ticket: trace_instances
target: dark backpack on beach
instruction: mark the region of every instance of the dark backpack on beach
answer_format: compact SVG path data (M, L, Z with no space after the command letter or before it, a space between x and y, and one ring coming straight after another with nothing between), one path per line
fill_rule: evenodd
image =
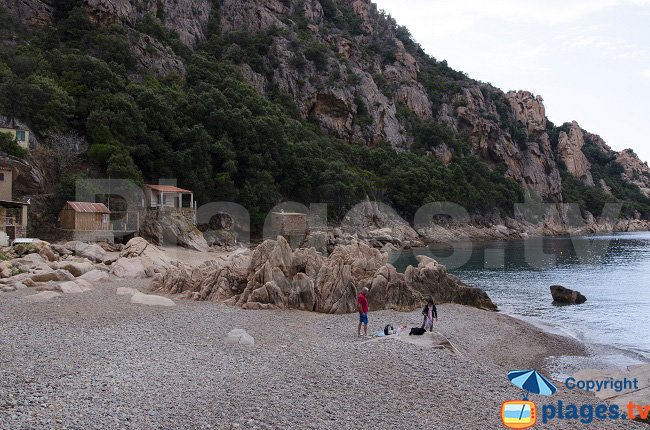
M424 328L418 327L412 327L410 331L409 336L412 335L422 335L427 332L426 331Z

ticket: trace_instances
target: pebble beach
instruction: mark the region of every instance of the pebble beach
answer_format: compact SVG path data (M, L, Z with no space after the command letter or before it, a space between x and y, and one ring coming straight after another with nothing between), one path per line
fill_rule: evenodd
M502 401L522 398L522 391L510 384L506 376L508 369L542 368L546 356L583 355L584 347L573 340L540 331L526 323L501 314L457 305L440 305L436 331L455 346L455 352L402 342L395 337L373 340L356 337L357 315L330 315L296 311L250 311L209 303L174 299L175 307L152 307L131 303L128 297L115 294L119 286L148 291L150 280L121 281L113 279L88 292L34 302L25 298L31 292L19 290L0 297L0 429L277 429L298 428L321 429L412 429L416 428L463 429L502 428L499 411ZM381 330L385 324L416 326L421 323L419 312L370 311L370 332ZM226 334L236 328L246 330L255 340L254 346L225 345ZM598 403L595 397L561 388L554 400L581 403ZM639 423L620 421L592 422L592 429L647 428ZM538 428L568 428L566 422L552 421ZM528 338L524 344L512 343L515 336Z

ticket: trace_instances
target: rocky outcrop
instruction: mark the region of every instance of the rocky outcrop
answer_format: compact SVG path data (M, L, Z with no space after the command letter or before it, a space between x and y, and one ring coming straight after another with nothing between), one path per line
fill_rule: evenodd
M246 309L265 309L286 308L337 314L355 312L358 291L364 287L369 288L369 301L373 310L385 309L412 310L422 305L426 297L433 296L439 303L448 302L460 303L487 309L497 309L481 289L467 286L449 275L444 268L433 260L422 261L418 268L410 268L403 274L398 273L393 266L387 263L387 254L355 240L349 245L337 246L329 257L320 254L313 248L292 250L287 241L280 236L276 241L268 240L261 244L250 255L242 253L208 262L194 269L182 264L176 264L164 273L155 277L153 285L154 290L183 295L188 298L240 306Z
M396 212L396 211L387 205L377 202L367 200L353 207L347 214L341 224L341 230L345 233L352 235L356 235L359 239L369 242L379 248L388 243L397 246L417 246L421 244L419 234L402 218Z
M648 166L647 162L642 162L634 152L632 149L626 149L617 154L616 162L622 166L624 170L622 174L623 179L637 186L646 197L650 197L650 169Z
M425 256L418 256L418 267L409 266L405 272L405 280L407 284L416 291L421 293L425 297L432 297L436 303L455 303L477 307L489 310L497 310L496 306L482 289L469 286L463 283L457 278L448 274L445 267L433 259Z
M591 173L591 165L582 151L585 141L583 133L578 123L574 121L570 126L569 132L561 131L559 135L558 146L558 156L560 161L564 163L569 173L589 186L594 186L594 182Z
M587 298L579 292L564 287L559 285L552 285L550 289L554 302L568 304L581 304L586 302Z
M508 112L499 112L494 101L487 96L496 89L475 84L464 88L455 101L458 106L454 111L448 104L441 109L440 120L445 122L457 131L467 133L473 152L481 158L491 163L504 163L507 167L506 175L514 179L526 188L532 190L544 199L556 202L562 201L562 193L561 178L552 154L548 136L545 131L546 121L540 116L544 110L541 98L533 97L531 93L522 91L507 93L507 101L513 110L515 119L530 131L522 143L515 143L509 131L502 130L502 121L506 119L499 116Z
M0 5L4 7L8 12L20 21L30 26L40 28L52 22L53 18L53 12L52 1L32 0L0 0Z
M161 245L165 242L175 244L182 247L198 251L207 251L209 247L201 232L186 215L176 211L166 211L162 212L154 211L148 211L140 227L140 234L144 239L156 245Z
M542 96L536 96L527 91L510 91L506 96L510 104L516 120L526 125L529 134L537 132L545 132L547 125L547 121L545 108Z
M146 70L150 71L157 77L162 78L174 73L182 78L186 77L186 70L181 58L176 55L171 48L165 46L155 39L148 35L140 34L136 32L132 32L130 36L131 44L131 51L142 67Z
M179 34L180 38L186 45L193 47L200 41L204 39L208 21L213 3L209 0L195 0L190 3L168 0L84 0L84 5L90 18L95 22L107 26L119 23L132 27L147 14L158 17L168 29L175 31Z

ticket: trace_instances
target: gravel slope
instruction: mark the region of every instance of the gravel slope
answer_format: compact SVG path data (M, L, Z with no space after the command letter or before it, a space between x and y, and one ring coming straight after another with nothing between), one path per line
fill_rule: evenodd
M207 303L179 301L173 308L153 308L129 303L129 297L115 295L117 285L146 289L147 281L102 284L90 292L57 298L45 303L32 303L21 297L34 292L22 290L0 296L0 429L332 429L469 429L502 428L498 412L502 401L521 398L521 391L512 386L505 377L508 369L538 365L545 355L579 354L582 348L568 340L545 334L525 324L505 316L453 305L440 306L438 328L462 353L458 355L392 340L369 342L356 338L356 315L336 316L293 311L248 311ZM370 313L371 328L378 330L386 324L420 324L419 312L408 314L383 311ZM255 339L254 347L225 346L224 337L233 328L245 328ZM590 424L591 428L605 429L647 427L622 421ZM525 334L539 346L516 349L509 340L516 334ZM593 402L593 398L562 391L553 401ZM537 428L576 428L574 423L557 421Z

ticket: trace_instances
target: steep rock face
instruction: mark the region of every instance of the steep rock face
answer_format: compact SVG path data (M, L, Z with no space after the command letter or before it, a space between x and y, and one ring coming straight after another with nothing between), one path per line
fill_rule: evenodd
M451 126L454 130L466 134L475 154L492 164L504 163L507 167L506 175L516 180L525 187L533 190L544 199L557 202L562 201L561 178L552 154L548 136L545 130L546 126L545 111L541 98L534 98L531 93L522 91L508 93L507 99L515 117L529 132L525 144L516 144L509 133L503 130L500 121L504 112L499 113L493 100L486 98L485 90L478 84L464 88L461 95L457 96L455 102L458 106L455 110L449 105L444 106L439 115L439 120Z
M212 9L212 2L208 0L197 0L189 2L162 0L84 0L84 5L92 20L103 25L110 25L118 23L122 23L132 27L148 13L159 18L168 29L176 31L184 43L192 48L195 44L204 39L209 16Z
M526 125L529 133L542 132L546 131L547 121L545 108L542 96L535 96L531 93L527 91L518 91L516 92L509 92L506 96L511 106L516 119Z
M164 77L172 74L176 74L182 77L186 76L186 70L181 58L176 55L172 50L148 35L141 34L133 31L130 38L132 42L131 51L138 60L143 68L152 72L158 77Z
M32 27L42 27L51 22L53 18L53 11L52 2L48 1L34 0L0 0L0 5L5 7L9 13L16 17L20 21Z
M615 161L622 166L624 170L622 176L624 180L638 186L641 191L645 196L650 197L650 169L648 166L647 162L642 162L634 152L632 149L626 149L618 154Z
M432 105L423 87L418 81L419 65L386 23L378 18L376 6L369 1L340 1L339 8L349 8L361 18L361 27L365 34L351 35L336 31L325 31L326 19L321 3L316 0L301 2L276 0L268 2L249 0L243 3L225 0L219 10L221 32L225 35L236 31L263 32L274 28L282 31L273 37L269 52L274 59L269 79L262 83L259 75L246 70L243 76L258 90L272 85L294 97L302 117L315 116L323 129L349 141L377 144L384 141L404 149L411 143L398 116L397 104L401 103L420 118L429 118L432 114ZM290 25L296 19L305 19L313 45L326 50L328 58L321 64L317 64L301 49L295 49L298 35ZM369 56L364 50L379 34L388 37L395 50L395 55L388 63L376 55ZM337 10L337 16L342 17L342 10ZM394 88L389 93L385 90L389 87Z
M582 151L585 141L582 130L576 121L572 121L568 134L562 130L559 135L558 146L558 156L561 161L565 163L568 172L585 183L590 186L594 186L594 182L591 173L591 165Z
M290 9L284 5L282 1L276 0L270 0L262 2L255 0L224 0L220 8L223 12L220 17L220 24L222 31L227 33L240 30L257 31L264 30L273 27L277 27L282 28L286 26L280 18L283 15L290 13ZM316 1L312 0L307 2L312 9L317 5L320 9L320 4ZM317 16L312 14L313 17Z

